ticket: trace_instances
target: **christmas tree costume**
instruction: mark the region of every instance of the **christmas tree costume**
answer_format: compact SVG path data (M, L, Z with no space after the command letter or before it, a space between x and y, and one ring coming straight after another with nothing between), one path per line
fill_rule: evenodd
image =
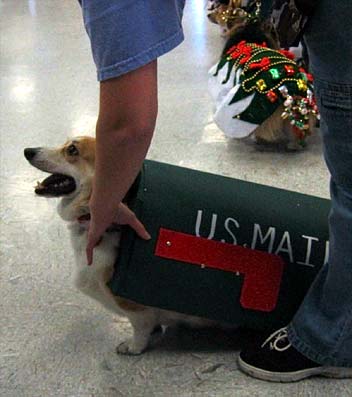
M318 112L313 93L312 75L306 72L303 68L299 67L293 59L293 54L284 50L274 50L267 47L265 43L257 44L242 41L236 45L230 48L222 57L219 62L210 69L209 89L216 106L214 121L227 136L234 138L243 138L252 134L256 128L273 114L279 106L283 104L284 110L281 117L289 120L292 125L292 130L301 145L304 145L304 141L309 132L309 120L311 116L318 117Z

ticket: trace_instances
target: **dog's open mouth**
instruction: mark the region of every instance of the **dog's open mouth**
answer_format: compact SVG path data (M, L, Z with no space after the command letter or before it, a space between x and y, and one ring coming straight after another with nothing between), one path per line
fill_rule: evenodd
M35 188L35 193L39 195L48 196L55 196L53 197L65 195L72 193L76 189L76 185L75 180L71 177L67 175L61 174L52 174L41 182L39 182Z

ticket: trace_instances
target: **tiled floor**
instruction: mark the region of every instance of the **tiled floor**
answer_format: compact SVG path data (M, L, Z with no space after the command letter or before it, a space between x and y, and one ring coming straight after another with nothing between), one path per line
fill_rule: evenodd
M82 25L80 11L76 1L30 0L3 0L0 4L1 48L0 80L1 170L0 366L0 394L5 397L33 396L147 396L351 396L352 382L348 380L313 379L300 383L284 385L267 383L251 379L239 372L236 365L237 350L247 335L240 334L231 340L226 335L171 331L147 353L138 357L122 357L115 354L114 347L130 333L130 327L124 319L114 318L74 290L70 278L73 261L66 228L55 212L55 200L41 199L33 195L33 184L43 175L28 165L23 156L23 147L61 144L67 137L76 134L93 134L97 111L98 87L88 41ZM257 150L253 145L226 140L211 120L212 108L207 91L207 70L216 60L223 43L217 27L207 22L204 0L187 0L184 21L186 41L159 61L160 91L160 113L155 137L148 158L324 197L328 197L328 175L322 160L320 138L316 135L304 152L291 154Z

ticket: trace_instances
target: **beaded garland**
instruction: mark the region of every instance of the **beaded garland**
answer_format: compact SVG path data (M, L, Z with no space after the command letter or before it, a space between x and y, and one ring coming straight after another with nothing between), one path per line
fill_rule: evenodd
M239 81L234 78L233 84L240 84L239 88L229 104L235 103L255 93L252 101L247 109L232 117L255 124L260 124L272 114L280 104L284 103L284 111L281 118L288 118L293 127L293 131L297 137L299 143L304 146L306 137L309 133L309 120L311 115L320 118L313 93L313 76L297 65L291 52L284 50L276 50L268 48L266 43L258 44L241 41L226 52L218 64L214 77L225 65L229 66L223 84L227 84L233 70L240 71Z

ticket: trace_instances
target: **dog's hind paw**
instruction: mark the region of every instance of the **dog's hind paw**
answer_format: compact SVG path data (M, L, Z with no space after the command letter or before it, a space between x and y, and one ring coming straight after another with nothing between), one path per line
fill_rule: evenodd
M133 339L129 339L129 340L122 342L118 347L117 345L116 351L118 354L131 355L137 355L142 354L146 347L146 346L141 347L137 345Z

